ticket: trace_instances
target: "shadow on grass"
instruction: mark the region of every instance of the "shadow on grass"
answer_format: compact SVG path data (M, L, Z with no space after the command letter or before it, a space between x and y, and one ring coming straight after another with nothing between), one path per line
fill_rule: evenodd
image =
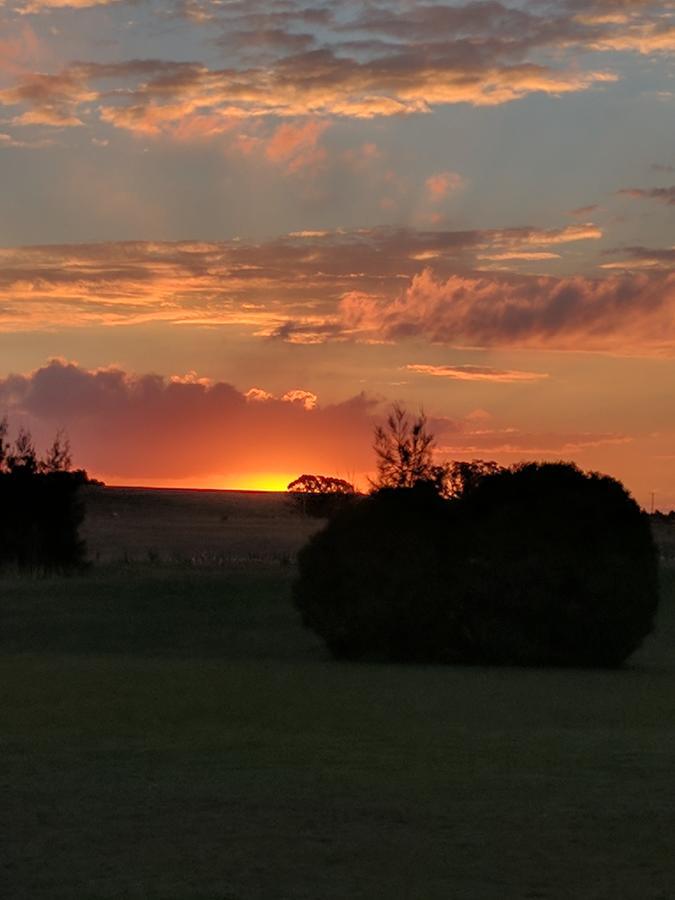
M290 595L294 568L273 564L254 563L228 568L187 568L183 565L134 563L92 567L81 575L69 577L0 577L0 653L62 654L124 654L142 656L242 659L319 660L328 658L320 639L302 627ZM627 663L630 670L672 668L675 639L675 567L662 567L662 597L655 631Z
M83 574L67 578L6 577L0 580L0 651L6 653L55 653L126 654L150 656L257 658L316 658L324 655L318 640L302 629L290 600L291 571L279 565L255 565L225 569L193 569L169 564L145 565L132 564L91 568Z

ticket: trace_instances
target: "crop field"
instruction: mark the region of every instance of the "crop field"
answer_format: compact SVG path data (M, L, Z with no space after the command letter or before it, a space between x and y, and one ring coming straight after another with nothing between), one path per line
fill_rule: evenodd
M372 665L333 662L313 635L303 630L289 599L296 551L320 524L291 514L282 495L102 489L89 491L86 531L92 567L70 578L0 578L0 848L0 897L9 900L402 900L673 900L675 885L675 566L669 558L662 568L662 599L657 629L623 671ZM663 524L658 536L670 558L671 527Z

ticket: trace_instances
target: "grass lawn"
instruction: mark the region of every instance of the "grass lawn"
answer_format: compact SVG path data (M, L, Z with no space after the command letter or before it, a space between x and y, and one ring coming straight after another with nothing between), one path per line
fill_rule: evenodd
M666 571L659 627L627 669L614 672L336 664L326 658L319 643L300 627L288 599L292 570L276 552L289 528L261 516L260 531L276 535L261 558L192 566L173 563L101 564L80 578L0 581L0 714L2 721L0 898L11 900L102 900L108 898L207 900L394 898L425 900L524 898L670 900L675 896L675 659L675 577Z

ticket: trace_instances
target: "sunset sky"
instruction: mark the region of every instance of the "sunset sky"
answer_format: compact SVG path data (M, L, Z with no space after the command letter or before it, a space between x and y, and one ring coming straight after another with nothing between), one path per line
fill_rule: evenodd
M323 2L312 0L0 0L0 413L31 429L41 446L62 426L70 435L76 463L113 484L278 488L305 471L364 480L373 467L372 428L394 400L427 413L441 459L567 459L621 478L643 506L675 506L675 2L628 0L532 0L528 2Z

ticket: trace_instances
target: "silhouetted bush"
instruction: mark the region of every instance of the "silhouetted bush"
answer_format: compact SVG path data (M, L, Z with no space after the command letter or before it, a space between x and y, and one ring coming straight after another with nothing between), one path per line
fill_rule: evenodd
M410 489L382 489L335 518L301 550L294 597L304 623L322 637L335 657L536 665L614 666L621 664L651 630L658 599L657 556L647 517L615 479L583 472L568 464L529 464L487 474L457 500L443 500L429 483Z
M442 657L444 636L438 629L439 617L445 621L446 599L452 588L442 578L438 563L451 525L451 507L428 485L421 484L414 488L380 490L339 514L302 549L298 557L299 576L294 585L294 598L305 625L321 636L335 657L407 660ZM451 627L447 622L444 633Z
M584 473L573 465L531 463L504 470L484 479L460 502L462 529L461 547L465 563L461 569L461 591L464 597L463 628L473 659L480 662L598 666L618 666L637 648L652 629L658 601L658 559L648 519L618 480L592 473Z
M65 571L83 564L86 546L79 536L79 529L84 517L84 509L79 493L83 475L76 472L30 473L0 473L0 507L3 513L0 525L0 565L8 565L23 570Z
M85 546L79 535L79 529L84 517L84 509L80 496L80 487L88 481L86 471L70 469L70 452L67 439L59 433L43 459L38 459L29 431L21 430L12 447L5 443L8 422L1 420L0 426L0 566L8 566L23 571L66 571L83 564L85 555Z

